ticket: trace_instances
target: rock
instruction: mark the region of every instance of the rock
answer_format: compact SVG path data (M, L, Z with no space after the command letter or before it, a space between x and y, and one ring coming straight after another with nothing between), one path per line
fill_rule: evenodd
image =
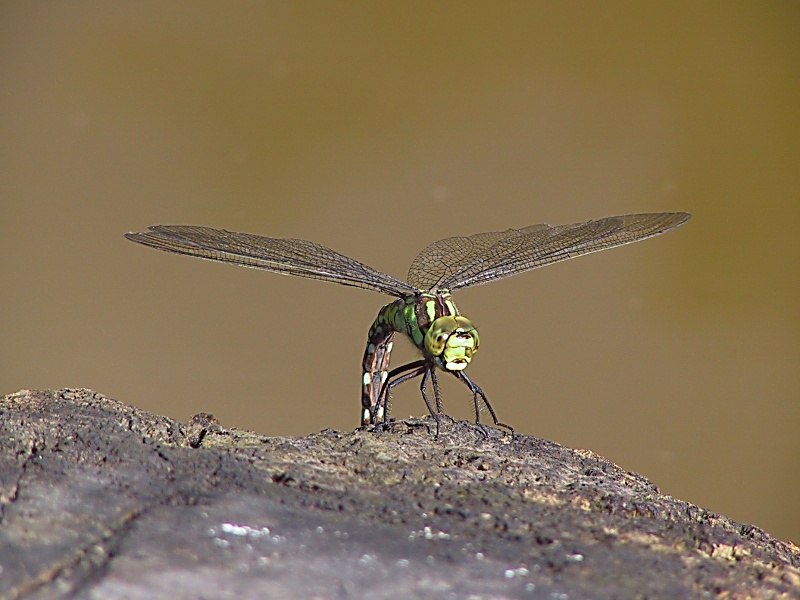
M145 412L85 389L21 392L0 399L0 595L4 598L371 598L686 598L716 596L735 598L800 598L800 548L774 539L756 527L745 525L660 493L652 483L588 451L570 449L540 439L506 433L443 417L438 439L430 418L396 422L385 428L340 432L328 430L305 437L264 437L245 431L224 429L208 414L199 414L185 424Z

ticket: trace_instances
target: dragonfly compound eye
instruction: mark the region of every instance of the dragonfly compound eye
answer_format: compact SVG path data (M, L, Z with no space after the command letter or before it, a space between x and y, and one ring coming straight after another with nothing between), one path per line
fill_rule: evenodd
M459 371L465 369L470 362L479 345L479 339L477 331L470 321L463 317L443 316L433 321L425 336L425 347L431 355L441 358L441 363L444 368L451 371Z

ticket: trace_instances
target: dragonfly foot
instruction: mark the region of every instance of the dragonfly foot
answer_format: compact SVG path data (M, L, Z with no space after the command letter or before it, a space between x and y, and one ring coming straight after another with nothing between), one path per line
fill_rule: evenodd
M512 438L516 435L514 430L511 426L499 421L495 420L494 422L494 426L498 428L506 429L506 433L510 434Z

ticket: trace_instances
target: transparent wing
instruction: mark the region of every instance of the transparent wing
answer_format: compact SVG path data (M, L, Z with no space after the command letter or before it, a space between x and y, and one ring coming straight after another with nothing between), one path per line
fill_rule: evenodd
M424 290L447 289L453 290L478 285L586 254L642 240L676 228L691 219L688 213L648 213L612 217L581 223L558 226L543 224L532 225L522 229L477 234L466 237L452 237L435 242L420 252L411 265L408 276L409 284Z
M417 291L409 285L322 245L305 240L286 238L274 238L197 226L173 226L158 225L149 227L147 232L125 234L126 239L160 250L221 262L270 271L277 273L321 280L400 296Z

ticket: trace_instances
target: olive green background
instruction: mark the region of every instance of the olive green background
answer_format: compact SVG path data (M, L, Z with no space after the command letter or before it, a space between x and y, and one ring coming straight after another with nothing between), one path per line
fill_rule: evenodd
M653 480L665 492L762 528L781 538L800 543L800 357L798 305L800 244L800 11L796 2L644 3L104 2L8 3L0 4L0 340L0 390L86 386L134 405L185 420L198 411L214 412L224 426L246 427L268 435L297 435L326 428L349 429L358 425L360 367L367 331L380 306L391 299L374 293L163 254L127 242L121 234L157 223L201 224L268 235L311 238L402 279L417 251L438 238L545 222L559 224L633 212L687 210L695 216L687 226L658 238L457 293L458 306L480 329L482 346L468 373L486 390L501 418L523 432L594 451ZM392 414L398 417L426 412L414 383L395 394ZM453 416L470 417L467 389L447 379L444 406ZM403 343L392 365L415 356Z

